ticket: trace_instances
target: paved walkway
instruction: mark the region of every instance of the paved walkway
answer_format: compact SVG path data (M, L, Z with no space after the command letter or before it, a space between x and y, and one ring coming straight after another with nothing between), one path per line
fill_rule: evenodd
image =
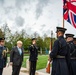
M10 66L8 67L6 67L3 72L3 75L11 75L12 71L12 67ZM36 72L36 75L51 75L43 72L45 72L45 69L41 70L40 70ZM22 71L27 71L27 69L25 68L21 68L21 70L20 75L29 75L28 72L25 72L25 73Z
M12 67L10 66L5 68L4 67L3 74L4 75L11 75L12 71ZM46 69L40 69L42 70L37 70L36 73L36 75L51 75L46 73ZM20 73L20 75L29 75L27 71L27 69L22 67ZM9 60L9 58L7 59ZM28 57L27 56L27 58L28 58ZM9 62L10 61L8 61L8 62Z
M46 73L46 69L40 69L42 70L38 70L38 72ZM48 75L49 75L49 74L48 73Z
M6 67L3 72L3 75L11 75L12 71L12 67L10 66L11 67ZM29 74L25 73L20 72L20 75L27 75Z

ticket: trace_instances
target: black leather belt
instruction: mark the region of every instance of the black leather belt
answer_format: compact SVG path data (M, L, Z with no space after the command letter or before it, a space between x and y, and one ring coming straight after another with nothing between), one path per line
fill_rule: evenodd
M58 56L55 58L65 58L65 56L56 55Z

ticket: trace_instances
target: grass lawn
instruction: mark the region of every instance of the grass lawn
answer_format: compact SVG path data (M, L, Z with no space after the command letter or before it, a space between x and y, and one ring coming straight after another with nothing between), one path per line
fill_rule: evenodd
M37 70L41 69L46 68L47 61L48 59L48 55L39 55L38 57L37 66ZM22 67L26 67L26 59L28 59L28 56L27 58L25 57L23 62Z

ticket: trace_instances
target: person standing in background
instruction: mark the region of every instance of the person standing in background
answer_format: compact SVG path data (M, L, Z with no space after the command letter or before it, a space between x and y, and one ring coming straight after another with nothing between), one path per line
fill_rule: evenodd
M68 47L69 53L69 58L70 58L68 62L69 62L69 69L70 75L76 75L76 50L73 38L74 38L74 34L66 34L66 39Z

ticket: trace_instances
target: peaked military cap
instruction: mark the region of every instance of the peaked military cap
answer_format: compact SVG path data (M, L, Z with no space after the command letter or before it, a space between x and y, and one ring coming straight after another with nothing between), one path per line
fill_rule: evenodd
M72 39L76 41L76 37L75 37Z
M61 27L56 27L57 30L56 33L60 31L64 33L66 33L64 32L68 29Z
M5 38L4 37L0 37L0 40L5 40Z
M32 42L34 40L36 40L36 38L32 38Z
M75 36L73 35L75 34L65 34L66 36L66 38L71 37Z

